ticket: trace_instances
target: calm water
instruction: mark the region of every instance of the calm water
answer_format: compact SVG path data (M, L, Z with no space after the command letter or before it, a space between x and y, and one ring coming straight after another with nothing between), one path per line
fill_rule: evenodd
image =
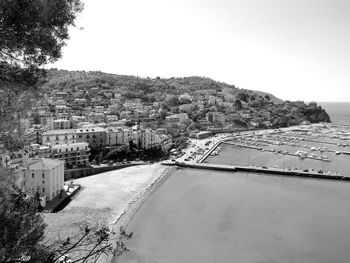
M334 181L264 175L249 173L236 173L207 171L192 169L181 169L174 172L170 178L146 201L129 223L128 230L135 232L132 240L127 244L131 251L124 254L118 262L131 263L138 262L176 263L180 262L197 263L210 263L215 262L226 263L256 263L264 262L287 263L328 263L332 262L348 263L350 258L350 206L350 183Z
M337 103L331 102L319 102L321 103L317 103L322 106L327 112L330 116L331 120L333 123L346 124L350 124L350 102Z
M324 171L330 171L334 173L336 172L340 174L349 175L349 167L350 155L336 155L333 153L322 153L323 155L327 155L331 162L327 162L323 161L306 158L301 160L299 157L280 154L275 154L270 152L244 148L226 144L220 144L221 149L219 155L208 158L204 161L208 163L245 166L255 165L256 166L263 166L283 168L288 169L292 169L296 168L300 170L308 169L312 168L316 170L322 169ZM291 153L294 153L301 148L282 145L284 146L272 147L265 147L270 149L277 148L284 151L287 150ZM310 143L304 143L313 146L317 146L322 144ZM341 149L350 151L349 146ZM308 154L315 153L307 149ZM320 157L321 154L317 152Z

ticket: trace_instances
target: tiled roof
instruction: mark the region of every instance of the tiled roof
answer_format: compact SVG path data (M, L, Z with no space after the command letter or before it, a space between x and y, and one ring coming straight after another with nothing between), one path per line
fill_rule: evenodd
M65 162L64 161L52 159L42 158L38 159L30 159L28 163L28 168L31 170L50 170L55 168L61 164Z

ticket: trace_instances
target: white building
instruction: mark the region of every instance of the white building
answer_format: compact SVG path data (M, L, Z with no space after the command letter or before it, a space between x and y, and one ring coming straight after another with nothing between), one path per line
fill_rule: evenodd
M38 159L29 159L23 162L24 167L23 176L23 187L25 191L29 194L33 195L37 193L47 197L45 198L49 201L55 198L60 192L63 187L64 183L64 161L42 158Z

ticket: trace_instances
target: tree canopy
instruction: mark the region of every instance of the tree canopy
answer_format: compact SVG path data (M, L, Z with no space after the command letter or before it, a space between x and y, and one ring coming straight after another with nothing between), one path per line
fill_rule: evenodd
M74 26L74 21L78 13L82 10L83 6L80 0L2 0L0 3L0 83L18 82L31 85L35 84L43 71L38 69L39 67L50 62L54 62L61 57L61 50L69 36L68 31L69 26Z

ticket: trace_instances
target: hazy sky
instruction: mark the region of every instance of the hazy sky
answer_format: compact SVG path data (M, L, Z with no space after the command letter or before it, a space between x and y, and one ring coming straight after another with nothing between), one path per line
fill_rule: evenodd
M350 0L146 0L85 0L85 9L77 21L77 26L85 28L81 30L74 28L70 31L71 37L63 51L63 58L52 66L72 70L98 70L109 73L155 77L205 76L220 81L235 85L241 88L267 91L285 100L326 101L350 101Z

